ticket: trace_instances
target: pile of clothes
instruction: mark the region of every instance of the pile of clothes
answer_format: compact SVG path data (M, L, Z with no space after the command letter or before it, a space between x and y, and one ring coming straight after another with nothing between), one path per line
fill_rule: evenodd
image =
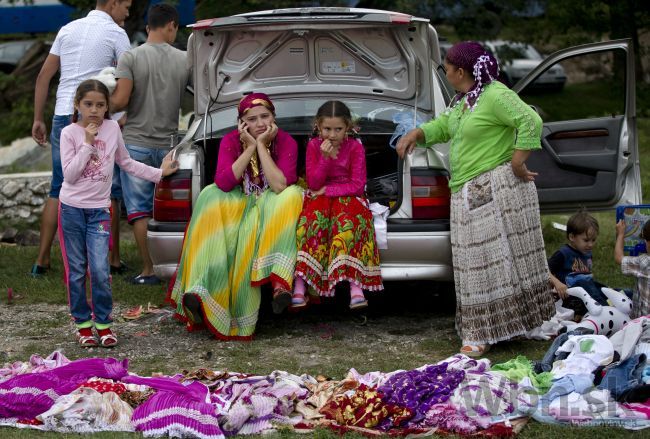
M303 432L319 428L330 428L339 432L354 431L367 435L394 435L448 433L463 435L505 436L516 434L530 418L545 423L579 425L614 425L633 430L650 427L650 365L646 362L650 351L650 317L642 317L628 323L619 331L608 337L587 327L576 327L556 337L543 359L533 362L521 355L501 364L491 364L489 359L473 359L459 354L415 369L361 374L352 368L342 381L331 380L323 376L296 375L283 371L275 371L265 376L200 369L169 376L142 377L128 371L128 361L109 358L90 358L71 361L57 351L44 359L35 355L27 362L17 362L0 367L0 426L30 428L67 433L89 433L103 431L139 432L148 437L176 437L221 438L228 436L257 434L285 429Z

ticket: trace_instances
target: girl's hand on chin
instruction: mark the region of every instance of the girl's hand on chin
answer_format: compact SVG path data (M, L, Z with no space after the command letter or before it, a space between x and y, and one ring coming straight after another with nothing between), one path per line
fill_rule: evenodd
M85 140L87 144L92 145L94 144L95 138L98 132L98 126L94 123L89 123L85 128Z

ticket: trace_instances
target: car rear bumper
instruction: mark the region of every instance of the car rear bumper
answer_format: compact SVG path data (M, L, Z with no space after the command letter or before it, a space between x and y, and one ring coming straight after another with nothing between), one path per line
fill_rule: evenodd
M448 230L434 231L388 232L388 249L380 250L381 269L384 280L426 280L453 281L453 275L450 239ZM172 224L158 223L152 220L149 226L148 235L148 245L156 276L168 280L175 272L181 253L185 228L185 224L180 223Z

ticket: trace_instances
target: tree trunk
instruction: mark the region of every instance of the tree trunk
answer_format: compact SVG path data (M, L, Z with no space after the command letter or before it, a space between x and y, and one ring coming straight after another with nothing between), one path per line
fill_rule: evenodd
M636 81L641 81L644 79L639 38L638 27L635 14L635 6L636 0L608 0L608 4L610 13L611 39L626 38L631 38L635 56L634 60Z

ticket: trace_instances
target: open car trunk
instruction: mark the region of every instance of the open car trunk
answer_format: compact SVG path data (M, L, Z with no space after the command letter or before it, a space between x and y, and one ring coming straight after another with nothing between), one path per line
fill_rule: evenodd
M380 134L360 135L360 139L364 146L366 155L367 180L366 195L371 203L376 202L390 207L392 212L398 208L397 202L401 198L399 193L400 189L398 182L398 157L395 150L389 145L390 135ZM212 183L215 175L219 145L222 137L215 137L207 140L204 154L203 179L202 188ZM305 184L305 155L307 144L310 138L310 134L289 132L297 142L299 152L298 167L299 184ZM198 141L197 145L203 146L203 141Z

